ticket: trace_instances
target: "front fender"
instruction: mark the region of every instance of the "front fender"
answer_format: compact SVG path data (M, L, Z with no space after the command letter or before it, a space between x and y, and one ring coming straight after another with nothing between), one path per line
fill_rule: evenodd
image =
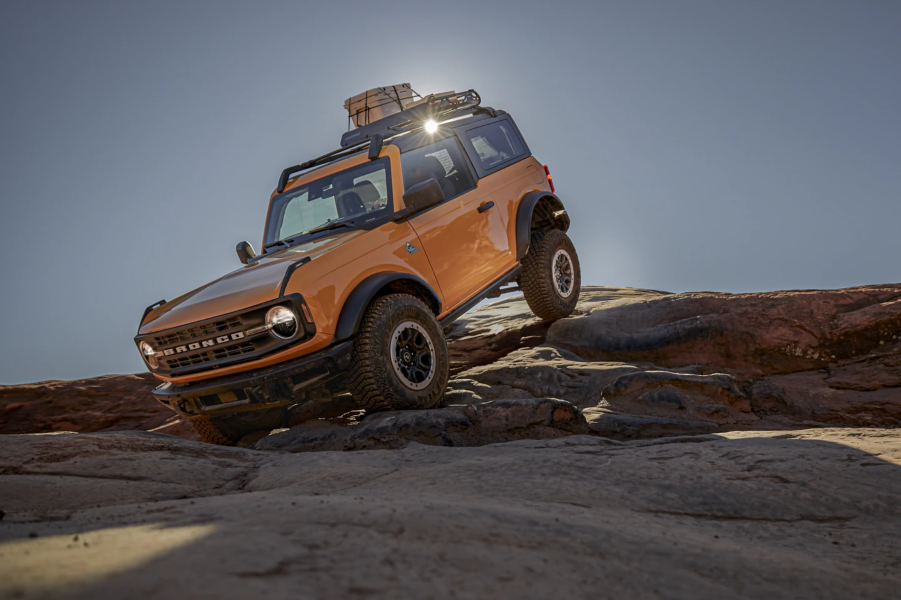
M418 285L431 295L438 308L438 315L441 310L441 299L428 284L420 278L411 274L399 272L382 272L371 275L359 283L349 295L342 308L335 331L335 342L351 338L359 329L365 311L371 302L382 289L395 282L406 280Z

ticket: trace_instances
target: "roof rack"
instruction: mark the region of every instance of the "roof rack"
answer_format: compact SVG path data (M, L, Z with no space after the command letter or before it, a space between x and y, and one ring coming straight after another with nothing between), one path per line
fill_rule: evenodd
M292 175L311 168L331 162L358 152L375 141L370 153L375 150L376 157L383 141L395 135L422 127L426 120L443 120L460 113L476 114L480 112L495 114L495 110L488 107L480 107L481 98L474 89L459 93L454 92L427 96L404 110L345 133L341 139L341 148L306 162L285 169L281 174L276 193L282 193Z
M369 139L376 134L388 131L398 132L402 128L407 125L431 119L435 120L447 117L451 114L462 110L477 108L482 100L476 91L471 89L461 93L452 92L444 94L427 96L410 107L361 127L347 132L341 137L341 147L345 148L362 142Z

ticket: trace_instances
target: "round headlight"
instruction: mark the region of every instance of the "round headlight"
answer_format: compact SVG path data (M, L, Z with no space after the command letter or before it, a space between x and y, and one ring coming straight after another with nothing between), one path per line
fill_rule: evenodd
M156 356L153 349L148 342L144 341L140 345L141 351L146 361L150 367L154 369L158 368L159 364L158 358Z
M297 333L298 327L298 323L296 315L290 310L283 306L276 306L269 310L266 315L266 323L272 333L278 337L284 339L290 339Z

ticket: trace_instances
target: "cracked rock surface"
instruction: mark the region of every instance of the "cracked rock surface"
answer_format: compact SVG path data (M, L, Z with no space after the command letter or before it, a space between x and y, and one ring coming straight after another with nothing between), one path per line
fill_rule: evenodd
M216 447L161 434L138 432L0 436L0 597L19 598L414 598L890 598L901 587L901 434L895 430L837 428L778 432L747 431L623 442L587 435L466 447L447 447L410 443L405 448L358 452L283 453Z
M0 434L0 466L0 598L559 598L884 598L896 596L901 580L901 284L832 291L802 291L761 294L671 294L649 290L585 287L575 315L552 324L533 318L521 298L506 298L461 318L448 336L453 371L444 408L364 415L346 396L295 407L284 429L250 435L235 449L192 442L193 430L148 397L154 381L145 375L0 387Z
M901 418L901 284L889 284L827 291L808 290L749 294L694 293L680 294L626 288L584 287L574 316L551 324L534 318L521 297L504 298L462 317L448 333L452 375L444 407L419 415L339 418L355 408L349 396L296 406L286 427L298 428L288 445L283 431L278 440L257 441L269 432L256 432L241 444L307 450L399 447L411 441L441 445L473 445L517 439L541 439L586 432L622 440L700 432L835 425L897 427ZM152 430L197 440L192 428L149 397L155 381L147 374L102 377L80 381L0 386L0 432ZM556 420L513 426L546 402L564 402L582 411L589 427L580 429ZM470 417L487 411L505 412L508 426L502 431L485 420Z
M283 431L276 440L257 441L269 432L256 432L241 444L298 451L399 447L411 441L440 445L473 445L517 439L541 439L585 431L554 420L500 429L461 411L468 405L472 415L488 410L505 412L508 424L532 418L533 407L549 402L564 402L581 411L592 434L624 439L700 432L835 425L897 427L901 418L901 284L889 284L827 291L789 291L755 294L692 293L677 294L629 288L584 287L574 316L554 323L536 320L520 296L501 299L459 319L448 334L452 375L444 407L421 415L339 418L355 408L349 396L296 406L286 427L299 428L288 445ZM0 387L0 433L71 431L151 430L197 439L192 428L149 397L155 381L147 374Z
M477 402L491 399L549 397L569 401L591 415L620 415L615 419L604 417L609 424L653 424L642 431L676 431L673 422L706 423L717 430L766 429L817 425L898 426L901 419L901 284L892 284L827 291L790 291L754 294L693 293L679 294L634 289L583 287L576 315L547 325L532 317L521 298L504 299L475 312L460 321L450 335L450 349L457 370L448 396L451 402ZM593 428L598 432L607 431L607 425Z

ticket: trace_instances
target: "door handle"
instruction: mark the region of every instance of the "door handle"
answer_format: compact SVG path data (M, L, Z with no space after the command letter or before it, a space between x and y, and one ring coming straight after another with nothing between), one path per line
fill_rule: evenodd
M494 201L490 201L484 204L483 204L478 207L478 213L482 213L493 207L495 205Z

